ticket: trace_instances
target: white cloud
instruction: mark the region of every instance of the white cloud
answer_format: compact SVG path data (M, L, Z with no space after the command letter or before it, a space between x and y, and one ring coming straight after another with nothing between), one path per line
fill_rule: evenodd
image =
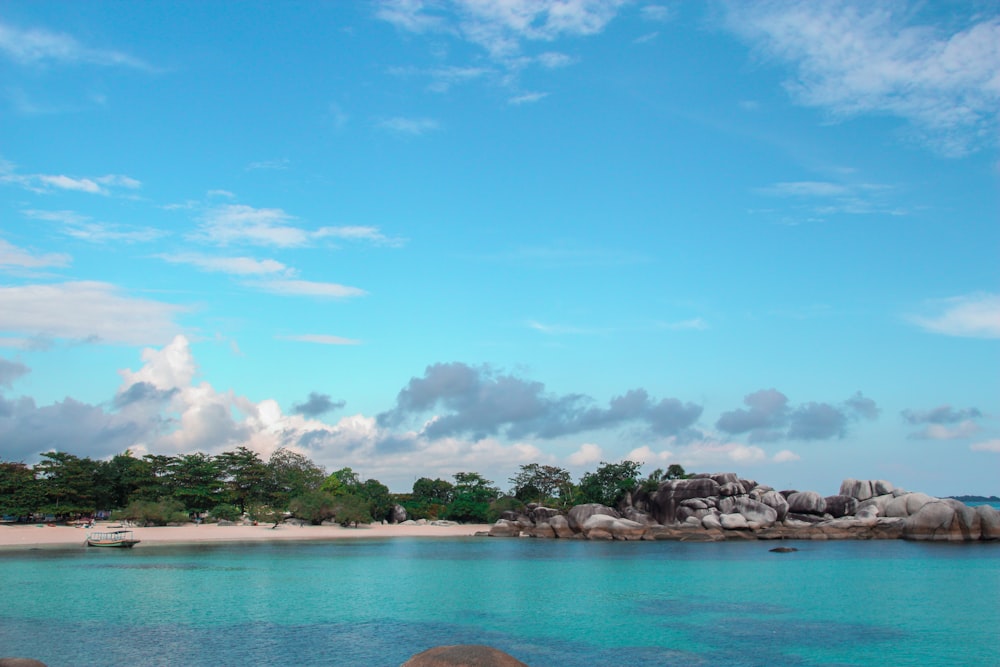
M51 211L30 209L22 211L25 216L34 219L62 223L62 233L68 236L93 243L136 243L153 241L166 235L166 233L158 229L147 227L137 227L95 222L90 217L68 210L57 210Z
M549 93L545 92L529 92L509 98L507 103L515 106L519 106L525 104L535 103L549 96Z
M996 144L995 128L1000 107L1000 18L973 16L963 28L913 24L908 6L881 2L728 2L727 26L773 59L793 65L796 75L786 83L790 94L801 104L823 108L842 118L865 114L888 114L907 120L922 139L945 155L961 155L987 144Z
M213 208L203 216L199 234L207 241L221 245L244 243L256 245L271 245L281 247L300 247L308 244L309 236L305 230L286 224L295 218L281 209L271 208L260 209L245 205L233 204Z
M601 461L604 455L602 448L595 444L584 443L574 452L567 459L570 464L576 466L582 466Z
M439 123L435 120L427 118L394 117L381 120L377 123L378 127L391 131L398 134L417 136L439 129Z
M40 29L20 29L4 23L0 23L0 52L16 62L27 65L56 63L61 64L88 64L104 66L120 66L139 69L151 69L149 65L137 58L117 51L87 47L81 44L73 37L64 33L56 33Z
M1000 439L991 439L991 440L975 443L969 446L971 451L978 451L1000 453Z
M145 363L136 373L126 368L118 372L123 380L120 391L124 391L136 383L146 383L160 390L166 391L183 388L190 385L197 372L197 366L191 352L188 339L182 335L176 335L171 342L160 349L145 348L140 356Z
M361 341L327 334L303 334L301 335L295 335L279 336L280 339L326 345L340 346L345 345L356 345L361 344Z
M692 444L679 448L676 454L677 460L688 469L708 468L720 466L743 465L749 465L766 462L767 456L763 448L733 442L729 443L707 441Z
M647 445L634 449L625 456L625 459L633 461L640 464L663 465L676 461L676 457L673 452L666 450L662 450L658 452L654 451Z
M246 170L250 171L261 170L284 170L288 169L290 162L287 158L281 158L283 159L255 161L247 165Z
M665 22L670 20L673 16L673 12L668 6L653 4L644 5L640 10L640 14L644 20L658 22Z
M310 296L343 299L364 296L368 293L359 288L332 283L285 279L276 279L255 283L256 286L265 291L275 294L293 296Z
M772 460L776 463L780 463L791 462L800 460L800 456L792 451L786 449L778 452L773 456Z
M181 306L123 295L117 286L99 282L68 282L59 284L0 287L0 330L37 337L70 339L106 343L118 343L138 345L162 342L169 339L180 330L173 319L185 309Z
M106 196L112 194L112 189L137 189L141 187L141 182L133 178L123 175L113 174L97 177L74 177L61 174L19 174L10 163L0 163L0 183L9 183L20 186L33 192L44 194L59 190L92 194L98 194Z
M319 229L312 235L317 238L333 238L351 241L367 241L377 245L400 247L406 242L402 238L385 236L377 227L369 226L328 226Z
M673 330L694 330L699 331L708 329L710 325L702 318L698 317L690 319L674 322L665 323L661 325L663 328Z
M0 270L8 267L23 268L65 267L71 263L71 256L60 253L49 253L41 255L37 255L8 243L0 238Z
M171 263L192 265L204 271L225 273L233 275L242 275L293 274L294 271L280 262L270 259L260 260L248 257L215 257L191 253L183 253L179 254L168 254L158 255L159 258Z
M613 19L625 0L505 0L501 2L483 2L479 0L454 0L445 3L416 0L384 0L376 15L403 30L416 33L438 32L453 35L483 48L495 59L509 58L519 53L524 42L550 42L561 36L583 36L597 34Z
M1000 338L1000 295L988 293L978 293L936 301L928 305L939 313L928 316L912 316L908 318L911 322L929 332L959 337L980 338Z
M969 438L980 432L982 429L977 423L970 419L951 426L944 424L929 424L922 430L910 437L920 439L943 440L951 440Z

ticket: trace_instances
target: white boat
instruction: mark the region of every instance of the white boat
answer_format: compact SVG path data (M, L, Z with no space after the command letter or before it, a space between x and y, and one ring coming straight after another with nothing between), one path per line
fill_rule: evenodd
M100 547L131 548L140 541L134 537L133 531L125 530L119 530L110 532L93 532L88 534L86 540L87 546Z

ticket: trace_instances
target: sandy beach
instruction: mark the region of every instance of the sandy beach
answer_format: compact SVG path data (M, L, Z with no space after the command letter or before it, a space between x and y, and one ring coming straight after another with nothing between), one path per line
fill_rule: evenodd
M338 526L305 526L283 525L273 528L269 525L251 526L221 526L213 524L187 524L182 526L130 528L141 542L136 548L165 545L222 542L267 542L297 540L327 540L373 538L461 537L473 536L477 531L489 531L490 525L471 524L448 526L420 525L371 525L354 528L345 528ZM94 531L106 531L119 524L98 523L96 527L89 529L61 525L13 524L0 524L0 548L14 549L27 548L83 546L87 533Z

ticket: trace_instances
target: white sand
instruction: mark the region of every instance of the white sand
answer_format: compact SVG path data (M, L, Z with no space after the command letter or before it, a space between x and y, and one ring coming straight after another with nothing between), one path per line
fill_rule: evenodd
M135 537L142 541L136 548L144 546L217 542L258 542L300 540L327 540L364 538L463 537L472 536L478 531L489 531L490 525L471 524L452 526L415 525L373 525L356 528L344 528L337 526L294 526L282 525L272 530L271 525L249 526L228 526L187 524L183 526L132 528ZM99 523L92 529L64 526L0 524L0 548L23 548L83 545L87 534L92 531L108 531L119 524Z

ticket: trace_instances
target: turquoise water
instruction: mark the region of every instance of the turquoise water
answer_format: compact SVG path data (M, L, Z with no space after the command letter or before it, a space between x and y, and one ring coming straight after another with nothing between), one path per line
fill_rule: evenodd
M466 539L405 539L183 547L138 547L132 551L81 549L0 552L3 595L0 607L0 654L36 657L52 667L187 665L396 665L432 645L481 642L502 648L533 667L615 665L999 665L1000 653L1000 543L956 545L901 542L795 542L796 554L769 553L774 543L587 542L470 538Z

